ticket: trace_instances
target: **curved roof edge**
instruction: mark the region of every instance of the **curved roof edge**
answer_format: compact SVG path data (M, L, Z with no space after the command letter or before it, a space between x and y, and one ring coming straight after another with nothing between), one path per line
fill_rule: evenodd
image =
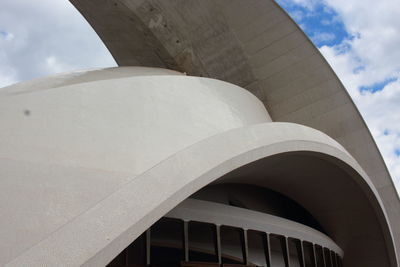
M232 0L171 1L163 0L148 1L110 0L99 5L96 0L70 0L93 27L120 66L136 65L169 68L193 75L210 77L230 82L245 88L262 100L273 120L303 124L326 133L344 146L367 172L383 200L395 232L397 249L400 253L400 198L381 155L364 121L343 85L319 51L286 12L274 0L256 1Z
M241 0L216 2L211 0L174 2L158 0L150 3L146 1L108 1L100 5L95 0L70 0L94 28L120 66L142 66L174 69L192 75L196 75L219 79L244 87L258 96L264 103L275 121L287 121L306 125L323 131L346 147L370 174L375 174L370 165L389 178L389 174L376 145L362 117L337 76L318 50L300 28L276 2L271 0L250 2ZM376 186L380 188L393 183L392 179L376 181ZM370 162L365 156L372 153L374 160L379 162L379 166ZM364 153L360 152L366 145L371 151ZM363 144L354 144L354 139L361 139ZM357 131L362 132L355 136L349 136Z
M211 137L199 142L172 156L140 175L104 199L72 221L54 232L48 237L9 263L4 266L98 266L106 264L137 237L161 217L182 201L201 188L228 173L240 167L261 159L288 152L310 152L330 157L345 169L349 169L349 176L355 183L362 196L366 196L379 223L378 228L382 230L393 267L397 265L397 258L393 245L393 235L386 220L387 216L385 210L377 192L368 177L354 159L336 142L324 134L308 127L286 123L264 123L231 130ZM141 189L155 187L163 187L163 191L150 191ZM180 179L166 179L166 175ZM224 147L230 149L215 149L219 147ZM249 140L241 143L240 140Z
M115 67L95 69L80 70L69 72L61 73L45 77L19 83L0 88L0 96L7 95L13 95L28 92L51 89L75 84L113 79L124 78L138 76L182 75L186 75L176 71L166 69L137 66L127 66L125 67Z

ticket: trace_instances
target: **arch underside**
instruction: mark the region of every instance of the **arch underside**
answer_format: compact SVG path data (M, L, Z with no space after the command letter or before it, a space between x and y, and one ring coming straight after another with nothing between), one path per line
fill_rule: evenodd
M275 1L213 0L189 1L185 0L167 1L163 0L141 1L117 0L99 2L95 0L70 0L94 28L120 66L134 65L167 68L184 72L190 75L209 77L227 81L245 88L257 96L265 105L273 121L294 122L320 130L333 138L346 148L367 173L383 202L394 234L397 251L400 251L400 201L392 180L374 141L357 109L342 84L318 50L309 40L302 31L278 5Z
M342 85L326 62L300 29L274 1L215 0L103 0L71 0L91 24L109 49L119 65L169 68L192 75L216 78L223 81L185 76L173 71L139 68L120 68L62 76L58 79L29 82L1 90L3 115L1 172L7 193L1 198L5 204L10 197L12 205L1 207L9 224L14 224L0 233L11 241L2 243L2 261L7 262L6 266L104 266L147 229L190 196L209 185L236 184L267 188L292 199L308 211L343 251L345 266L398 266L397 253L400 249L400 203L391 179L373 140L356 108ZM243 87L257 96L264 106L252 95L223 80Z
M28 263L32 266L59 266L68 265L97 266L106 265L128 245L154 223L186 198L210 183L244 183L272 189L290 197L307 209L321 224L334 241L345 251L344 266L396 266L396 259L391 231L380 199L370 180L353 158L337 143L322 133L307 127L284 123L265 123L232 130L205 139L171 156L135 178L105 199L64 226L8 264L7 266L24 266ZM152 188L164 188L161 192ZM66 246L69 250L65 256Z

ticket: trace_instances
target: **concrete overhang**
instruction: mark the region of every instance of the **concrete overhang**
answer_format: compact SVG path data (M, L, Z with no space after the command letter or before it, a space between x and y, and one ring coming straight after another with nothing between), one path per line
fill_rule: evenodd
M384 201L368 176L353 157L337 142L320 131L294 123L272 122L262 102L249 92L235 85L219 80L181 75L172 71L137 67L126 67L59 75L2 89L0 93L0 171L2 194L0 212L3 216L0 232L0 263L9 266L98 266L106 264L146 229L189 196L211 183L245 183L274 190L291 198L304 207L322 224L327 233L344 251L347 266L396 266L397 262L394 246L395 228L389 223ZM360 253L369 257L359 257Z
M109 262L150 226L181 202L203 187L213 182L241 182L272 188L292 197L308 209L321 221L328 232L345 252L345 266L397 266L397 261L393 241L393 236L382 201L367 175L353 158L336 142L321 132L307 127L289 123L263 123L231 130L205 139L173 155L126 183L90 208L83 212L4 266L103 266ZM309 175L310 180L296 179L301 177L295 175L299 170L299 166L310 166L310 162L314 166L313 171L332 174L323 176ZM341 192L341 198L328 197L328 191L331 196ZM163 188L163 190L142 190L145 188ZM282 175L275 175L283 170L287 172ZM294 164L288 169L286 163Z
M109 49L120 66L139 66L167 68L192 75L216 78L222 81L183 76L170 71L139 68L132 72L132 67L69 75L58 79L37 81L3 89L0 93L3 109L2 126L1 167L4 188L3 203L13 201L15 205L1 207L10 214L8 220L27 224L26 229L17 224L6 224L13 230L3 234L15 242L5 244L10 249L1 260L11 266L96 266L106 264L153 223L190 195L210 183L236 182L268 187L289 196L308 209L324 226L329 234L346 252L349 267L364 260L362 266L397 265L396 251L400 251L400 202L392 181L368 129L346 91L328 64L300 29L274 1L216 0L138 1L118 0L71 0L91 24ZM156 94L145 101L157 99L157 117L132 109L132 100L140 104L138 96L145 98L149 94L140 93L150 85ZM183 134L184 139L168 130L169 139L153 129L154 119L161 115L169 116L170 128ZM148 127L151 136L138 136L150 145L136 149L129 133L142 133L137 125ZM173 140L178 142L155 150L160 157L138 164L143 158L143 151L149 152L161 140L167 142ZM163 97L169 93L159 94L160 84L179 93L180 101L176 101L175 95L169 95L169 104ZM170 119L197 105L198 109L192 112L185 122ZM181 88L189 88L200 97L207 90L206 98L190 99L191 94ZM264 106L251 94L223 81L227 81L245 88L260 98ZM221 119L210 113L216 109L223 118L230 118L227 124L221 124ZM209 100L217 101L212 110L203 107ZM109 142L114 130L123 137ZM48 205L46 212L27 208ZM131 118L138 114L146 115L146 121L141 116L136 123ZM321 166L313 170L303 169L307 164ZM153 188L161 186L166 190L147 193ZM113 151L109 159L103 157L105 151ZM40 112L30 114L31 106ZM297 186L303 190L295 190L287 185ZM27 243L27 235L32 235L31 243ZM248 173L253 179L243 179ZM281 169L288 164L294 168ZM333 175L322 176L322 171ZM266 165L269 177L265 178ZM85 123L76 123L77 118Z
M109 0L105 1L89 0L70 0L94 28L120 66L136 65L167 68L184 72L190 75L209 77L227 81L243 87L253 93L263 102L274 121L292 122L308 126L322 131L343 145L365 170L382 199L394 232L397 251L400 252L400 201L396 189L378 149L365 123L346 90L327 62L294 21L272 0L257 0L253 1L237 0L181 0L175 1L157 0L149 1Z

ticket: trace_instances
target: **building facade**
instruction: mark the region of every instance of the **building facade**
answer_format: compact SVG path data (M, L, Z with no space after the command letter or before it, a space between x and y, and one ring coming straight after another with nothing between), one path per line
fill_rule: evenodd
M0 266L199 266L336 267L398 266L400 248L400 202L392 180L366 125L340 81L312 43L283 10L273 0L71 0L104 42L119 65L115 68L69 73L13 85L0 90L0 171L1 193Z

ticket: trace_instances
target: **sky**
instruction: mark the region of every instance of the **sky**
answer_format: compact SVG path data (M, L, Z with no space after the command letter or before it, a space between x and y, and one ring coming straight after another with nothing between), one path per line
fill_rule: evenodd
M400 6L399 0L276 0L285 9L307 34L330 64L347 89L367 123L371 132L375 139L398 189L400 188ZM18 82L69 71L116 66L115 62L98 37L85 20L67 0L0 0L0 88Z
M332 67L346 88L360 111L370 130L382 154L398 190L400 189L400 40L400 4L399 0L310 0L279 0L277 1L301 27L317 47Z

